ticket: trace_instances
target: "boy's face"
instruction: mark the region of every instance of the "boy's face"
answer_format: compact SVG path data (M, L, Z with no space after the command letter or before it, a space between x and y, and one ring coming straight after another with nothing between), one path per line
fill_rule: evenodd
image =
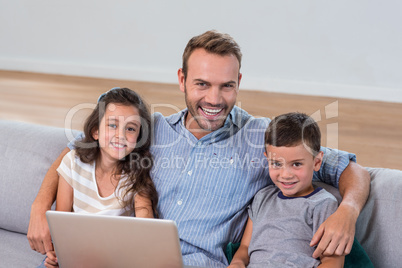
M274 183L282 192L286 197L298 197L310 194L314 189L312 185L313 172L320 169L323 153L321 152L315 157L305 148L303 144L291 147L277 147L270 145L266 145L266 149L267 153L264 153L268 160L269 164L269 173L271 178Z

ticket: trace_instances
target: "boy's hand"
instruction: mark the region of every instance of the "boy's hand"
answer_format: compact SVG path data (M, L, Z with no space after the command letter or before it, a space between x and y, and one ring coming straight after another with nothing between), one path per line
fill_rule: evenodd
M334 255L339 256L343 256L349 254L353 244L355 232L355 225L358 215L357 210L353 207L341 204L335 212L323 222L311 240L310 246L318 245L312 256L316 258L324 256L330 256Z
M58 267L59 267L58 264L57 258L55 254L55 251L51 250L53 251L49 251L46 253L47 257L45 261L45 266L49 268Z
M233 263L235 264L231 264L226 268L244 268L247 267L243 264L239 263Z

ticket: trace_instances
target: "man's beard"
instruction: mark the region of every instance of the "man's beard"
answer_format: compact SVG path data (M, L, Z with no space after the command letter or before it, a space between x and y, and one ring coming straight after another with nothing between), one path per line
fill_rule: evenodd
M187 94L187 89L185 85L185 100L188 110L192 117L201 129L205 131L210 132L217 130L223 126L225 122L228 115L227 114L221 115L216 118L216 120L209 120L203 116L199 114L199 108L203 106L198 103L193 105L188 99ZM228 110L228 106L226 105L221 105L217 106L211 105L207 105L210 107L214 107L220 109L222 109L222 112L226 112Z

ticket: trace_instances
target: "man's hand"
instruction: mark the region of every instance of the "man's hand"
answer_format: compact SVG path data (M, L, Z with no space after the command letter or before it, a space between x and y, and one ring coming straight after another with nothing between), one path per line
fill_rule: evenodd
M47 221L45 216L46 210L37 210L32 206L31 210L29 226L27 236L30 245L32 249L42 254L46 254L49 251L53 250L53 247Z
M335 212L323 222L311 240L310 246L318 245L312 256L315 258L334 255L341 256L349 254L353 244L355 232L355 226L359 212L357 208L346 204L341 204Z
M31 207L30 221L27 235L31 248L36 251L42 254L46 254L49 251L54 249L51 242L51 238L45 214L47 210L50 210L53 203L56 197L57 190L58 186L59 177L57 172L57 168L60 164L63 158L70 150L67 146L61 153L51 166L46 174L39 191L38 194Z

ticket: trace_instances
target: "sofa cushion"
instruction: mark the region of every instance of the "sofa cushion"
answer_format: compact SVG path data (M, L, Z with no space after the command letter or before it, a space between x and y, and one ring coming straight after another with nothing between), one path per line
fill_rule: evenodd
M27 233L29 221L31 205L35 198L44 177L49 167L66 146L68 142L64 129L51 127L42 126L18 122L0 120L0 216L0 228L16 232Z
M40 265L44 258L44 256L31 249L27 239L26 235L18 233L7 231L0 228L0 267L36 267Z

